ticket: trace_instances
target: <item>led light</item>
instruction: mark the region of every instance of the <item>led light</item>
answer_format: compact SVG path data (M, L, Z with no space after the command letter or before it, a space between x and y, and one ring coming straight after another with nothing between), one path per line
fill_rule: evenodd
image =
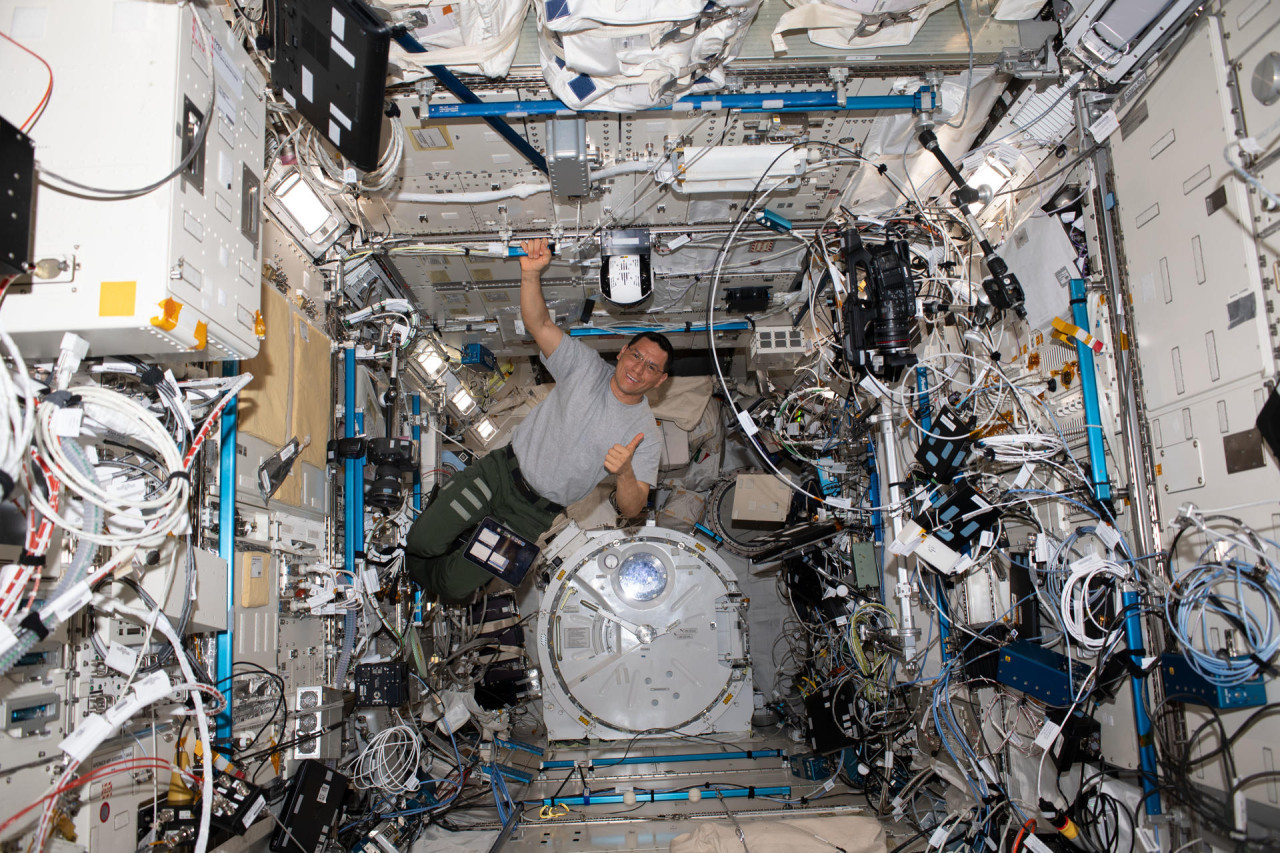
M319 197L302 178L301 174L295 171L276 186L274 194L284 208L307 235L313 237L324 226L330 215L330 210Z
M970 186L985 186L990 187L993 193L1001 191L1009 180L1012 174L1004 164L995 159L985 159L968 180Z
M497 433L497 428L487 416L478 422L474 427L475 432L482 442L487 444Z
M416 356L418 362L428 377L433 380L438 379L447 367L447 362L433 349L427 349Z
M409 358L416 367L417 371L424 375L428 383L434 383L442 380L449 367L447 358L443 356L429 337L423 337L416 342L410 352Z
M972 156L965 158L964 166L968 176L966 183L980 192L981 200L969 205L971 212L976 212L986 207L992 197L999 193L1008 185L1016 170L1019 153L1011 148L1007 150L1002 146L997 147L982 154L980 158Z
M466 387L460 385L454 393L450 396L450 401L460 415L466 415L476 406L476 402Z

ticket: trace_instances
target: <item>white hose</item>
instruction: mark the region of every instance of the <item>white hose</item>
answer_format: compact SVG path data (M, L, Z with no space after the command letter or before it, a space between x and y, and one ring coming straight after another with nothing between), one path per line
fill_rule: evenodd
M479 204L513 198L527 198L538 193L551 191L551 184L519 184L500 190L463 193L425 193L403 192L396 194L393 199L399 202L431 204L435 203L452 204Z
M589 176L592 183L625 174L642 173L650 172L657 167L658 161L643 161L623 161L601 169L592 171Z

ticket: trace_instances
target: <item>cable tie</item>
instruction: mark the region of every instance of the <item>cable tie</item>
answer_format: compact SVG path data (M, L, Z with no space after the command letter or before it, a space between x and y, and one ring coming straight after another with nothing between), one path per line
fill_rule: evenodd
M185 480L190 486L191 480L190 473L185 470L178 470L170 473L162 485L166 488L176 479Z
M690 321L686 321L685 324L685 330L686 334L691 332L691 327L692 325Z
M34 554L24 550L18 560L18 565L25 565L42 567L46 565L46 556L42 554Z
M59 408L64 408L80 404L81 399L79 396L73 395L68 391L64 389L53 392L46 396L45 401L52 403Z
M142 383L150 387L155 387L165 380L164 374L158 367L150 366L140 374L139 378Z
M887 164L881 163L876 165L877 171L882 175L887 174Z
M0 499L4 500L8 499L15 485L14 481L6 471L0 470L0 491L2 491L2 495L0 495Z
M756 795L756 786L748 786L748 792L747 799L754 799Z
M1273 678L1280 674L1274 665L1263 659L1255 653L1251 653L1247 656L1258 668L1267 674L1267 676Z
M37 642L41 642L48 636L50 632L41 619L39 613L33 610L19 623L20 626L33 632L37 637Z

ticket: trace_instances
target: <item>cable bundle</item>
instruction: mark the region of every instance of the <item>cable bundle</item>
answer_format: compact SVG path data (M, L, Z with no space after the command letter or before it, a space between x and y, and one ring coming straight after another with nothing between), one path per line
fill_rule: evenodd
M408 725L398 725L383 730L373 737L357 758L353 780L356 787L366 789L375 789L391 794L401 794L418 790L417 772L421 756L422 744L418 732Z
M27 368L15 343L8 333L0 329L0 339L8 356L12 360L19 382L15 382L7 364L0 358L0 398L4 413L0 418L0 490L2 497L7 498L18 478L32 438L35 424L35 412L34 397L31 393Z
M1076 644L1091 653L1097 653L1112 643L1120 630L1120 620L1116 619L1114 627L1103 623L1106 618L1115 616L1114 611L1107 610L1107 603L1115 601L1115 582L1127 578L1130 574L1117 564L1092 554L1072 562L1063 583L1060 610L1064 628Z
M392 117L390 121L391 131L390 141L376 168L357 180L352 180L344 162L340 163L331 156L320 141L320 136L309 126L305 128L303 144L299 148L299 156L305 153L304 162L313 167L302 172L305 178L318 184L318 188L331 195L335 195L352 190L367 193L375 193L384 190L395 180L404 152L405 131L400 117Z
M89 476L69 460L70 444L83 453L76 440L60 436L61 424L54 424L62 410L56 402L43 401L37 410L35 436L36 447L57 478L72 495L104 510L111 533L91 533L47 503L38 490L28 483L30 498L41 513L58 524L97 544L118 547L127 545L154 546L186 524L190 485L182 454L170 433L143 404L109 389L88 385L73 389L73 394L81 398L85 420L146 446L170 474L160 490L149 495L129 491L116 484L109 490L98 482L96 474Z
M1209 681L1224 687L1239 685L1254 678L1280 650L1280 574L1272 562L1262 567L1236 559L1202 563L1179 575L1174 586L1175 594L1165 606L1168 623L1182 646L1190 665ZM1234 653L1221 654L1211 647L1212 631L1219 627L1231 631L1235 641Z
M1171 558L1178 553L1179 541L1188 530L1195 529L1204 534L1208 543L1190 569L1175 575L1172 590L1165 603L1166 622L1182 646L1190 666L1207 679L1223 688L1238 685L1255 678L1263 669L1270 670L1270 662L1280 650L1280 569L1268 552L1277 544L1262 538L1240 520L1224 515L1202 516L1193 505L1184 505L1179 514L1181 525L1168 550Z
M1037 433L989 436L978 440L975 445L989 458L1000 463L1021 463L1042 461L1053 458L1067 449L1064 441L1056 436Z

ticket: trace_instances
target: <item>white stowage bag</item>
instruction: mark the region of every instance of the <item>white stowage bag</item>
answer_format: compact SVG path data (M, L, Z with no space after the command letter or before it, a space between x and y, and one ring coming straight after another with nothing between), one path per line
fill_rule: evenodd
M492 78L505 77L513 61L530 0L393 0L378 0L378 4L390 14L394 22L408 26L409 33L428 51L424 53L411 52L392 40L389 63L399 69L402 80L408 82L428 75L427 66L442 65L457 73L482 75Z
M904 45L910 43L929 15L950 4L954 0L785 0L793 8L781 15L771 37L775 53L786 53L784 34L791 31L805 30L813 43L836 49L858 49Z
M1000 0L992 15L995 20L1027 20L1035 17L1044 6L1043 0Z
M681 96L717 90L724 85L724 65L737 55L746 31L763 0L645 0L641 2L609 0L534 0L538 21L541 64L552 93L574 109L587 108L620 112L670 104Z
M537 0L540 24L549 30L565 33L607 27L620 27L629 28L676 21L690 21L698 17L706 3L701 0L627 0L620 2L612 0Z

